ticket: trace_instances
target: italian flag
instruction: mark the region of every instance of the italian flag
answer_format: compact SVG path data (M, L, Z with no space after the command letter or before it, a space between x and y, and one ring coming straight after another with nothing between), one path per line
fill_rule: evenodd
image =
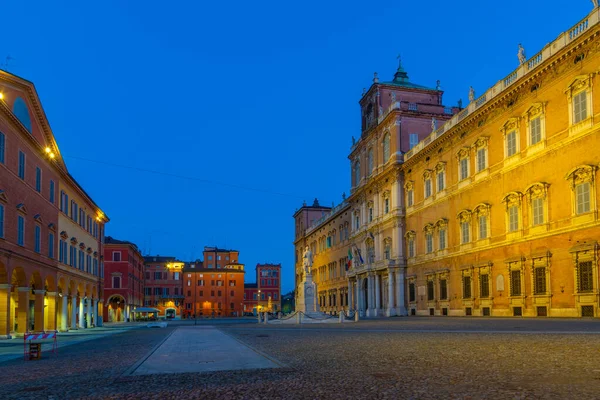
M346 265L346 271L350 268L352 267L352 260L353 258L352 253L350 249L348 249L348 261Z

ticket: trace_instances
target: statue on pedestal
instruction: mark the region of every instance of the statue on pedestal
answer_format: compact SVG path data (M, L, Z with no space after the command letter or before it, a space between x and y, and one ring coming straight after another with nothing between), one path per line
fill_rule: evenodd
M305 277L308 274L310 274L310 270L312 266L313 262L313 258L312 253L309 248L309 246L306 246L303 255L303 265Z
M432 117L431 125L432 131L432 132L437 130L437 121L435 117Z
M594 8L598 8L599 4L598 0L592 0L593 6Z

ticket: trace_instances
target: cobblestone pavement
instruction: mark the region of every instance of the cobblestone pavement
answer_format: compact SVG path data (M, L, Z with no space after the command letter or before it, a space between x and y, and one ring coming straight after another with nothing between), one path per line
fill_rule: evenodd
M500 399L600 399L600 320L547 320L455 318L400 318L391 320L363 321L355 324L290 327L257 325L219 325L219 329L257 350L285 364L288 368L264 370L134 376L123 375L127 370L159 344L175 328L157 329L136 329L63 349L57 356L29 362L16 360L0 363L0 398L38 399L89 398L145 398L262 399L266 398L305 399L395 399L399 398Z

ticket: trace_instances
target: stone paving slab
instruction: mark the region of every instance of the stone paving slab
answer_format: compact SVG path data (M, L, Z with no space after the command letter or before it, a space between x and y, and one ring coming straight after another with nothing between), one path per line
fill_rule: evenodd
M203 326L193 327L178 327L173 333L136 367L132 371L128 371L129 375L143 375L181 373L195 373L217 371L274 368L281 368L282 365L270 359L230 336L211 326Z

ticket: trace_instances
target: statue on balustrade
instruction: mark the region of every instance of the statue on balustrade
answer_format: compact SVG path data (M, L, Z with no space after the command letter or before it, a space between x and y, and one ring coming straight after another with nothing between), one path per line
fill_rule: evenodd
M599 4L598 0L592 0L593 6L595 8L596 8L600 5Z
M524 64L526 61L526 56L525 51L522 45L522 44L519 43L518 55L518 57L520 65Z
M437 121L435 117L432 117L431 125L432 131L432 132L437 130Z
M472 102L475 100L475 91L473 87L471 86L470 85L469 94L469 101Z

